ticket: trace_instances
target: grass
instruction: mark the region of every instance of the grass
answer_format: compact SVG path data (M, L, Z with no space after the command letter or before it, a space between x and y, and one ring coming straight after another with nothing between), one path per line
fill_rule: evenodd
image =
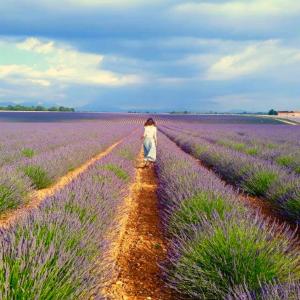
M211 219L216 212L220 217L224 217L225 213L231 211L234 205L220 195L215 194L210 192L200 192L191 198L183 200L180 204L178 208L173 212L170 218L169 225L169 232L173 234L177 234L181 231L186 231L191 228L191 226L199 223L202 219L204 217Z
M21 152L23 156L28 158L32 158L35 154L34 150L30 148L23 148Z
M45 188L51 185L52 181L50 177L49 177L47 173L42 167L34 165L30 165L23 167L22 170L26 176L28 176L32 182L35 188L40 189Z
M253 290L260 289L260 282L268 283L274 280L285 281L290 276L294 279L299 279L300 275L299 260L296 250L287 252L288 247L288 242L284 238L272 237L267 231L263 230L261 224L255 224L255 220L238 220L235 218L229 218L225 220L217 219L212 222L205 222L200 230L198 229L196 233L196 237L192 240L188 239L183 244L178 261L174 264L174 268L171 273L171 281L175 280L177 288L186 295L194 296L193 299L223 299L233 286L245 284Z
M241 184L245 191L252 195L258 196L262 196L266 194L269 188L278 178L277 174L271 171L264 170L260 170L247 176L249 177Z
M126 181L128 181L130 177L128 173L120 167L114 164L110 163L103 166L103 168L112 172L120 179Z

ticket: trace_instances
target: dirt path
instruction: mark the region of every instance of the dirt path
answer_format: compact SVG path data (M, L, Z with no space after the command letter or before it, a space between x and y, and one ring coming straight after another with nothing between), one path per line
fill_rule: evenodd
M137 167L135 181L131 187L129 196L126 200L125 216L126 220L122 225L125 229L121 230L121 235L118 242L114 247L114 251L116 258L116 265L118 270L118 274L115 279L105 291L108 299L125 300L157 299L166 300L177 299L168 288L165 287L160 275L160 271L157 264L165 258L166 252L166 244L161 231L157 203L156 188L157 190L157 178L153 167L147 168ZM142 165L142 152L137 159L138 166Z
M57 182L48 188L47 188L32 192L28 197L30 199L27 204L16 209L3 214L0 217L0 228L4 228L7 227L20 217L26 214L30 210L35 208L39 206L39 205L46 197L51 196L63 188L70 183L81 174L87 170L90 166L100 159L107 155L118 145L125 139L123 138L112 145L105 150L101 152L77 168L69 172L65 175L60 178Z

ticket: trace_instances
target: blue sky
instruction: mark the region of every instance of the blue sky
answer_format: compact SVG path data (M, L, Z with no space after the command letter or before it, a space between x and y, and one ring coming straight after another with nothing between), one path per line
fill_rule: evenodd
M215 111L227 111L236 110L261 111L271 109L300 109L300 21L300 0L212 0L208 1L110 0L11 0L0 2L1 17L0 22L0 102L55 104L64 105L92 110L147 110L168 111L172 110Z

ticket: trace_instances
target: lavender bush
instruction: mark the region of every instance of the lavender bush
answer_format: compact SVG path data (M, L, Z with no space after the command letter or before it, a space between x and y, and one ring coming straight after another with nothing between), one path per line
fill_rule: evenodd
M160 144L157 165L157 172L159 179L159 186L158 193L165 232L170 240L170 247L166 261L162 266L167 284L174 289L183 294L184 298L188 297L192 299L223 299L236 287L246 284L252 290L259 294L261 283L266 284L276 281L283 283L298 280L300 276L299 257L296 250L293 246L294 236L287 228L274 224L269 224L247 207L237 201L237 194L216 177L214 173L200 166L189 156L174 146L172 142L162 135L159 136Z
M60 177L77 167L109 145L129 134L135 127L135 125L120 126L118 123L104 122L97 123L82 123L62 125L58 123L49 125L49 129L43 126L37 130L36 136L34 135L36 126L26 125L24 129L17 126L14 123L7 128L12 135L12 140L3 146L6 150L13 149L24 155L13 163L4 165L0 170L0 213L10 208L14 208L26 202L26 192L30 192L31 188L38 189L46 188L52 184ZM24 137L19 136L24 132L26 133ZM27 147L32 141L31 149ZM70 137L65 135L69 134L74 134ZM7 174L11 174L7 181ZM1 139L8 141L6 137ZM12 186L14 181L16 186Z
M283 168L266 161L252 157L243 153L215 145L199 140L195 137L191 138L187 135L163 128L163 132L166 134L184 150L198 158L220 175L227 181L236 186L253 195L261 196L269 200L280 213L285 217L296 223L300 223L300 180L299 176L291 174Z
M14 209L21 205L26 203L28 194L32 189L31 183L29 179L25 176L17 172L14 169L8 168L3 173L0 169L0 214L10 209Z
M224 298L227 300L293 300L300 299L300 282L287 282L289 283L281 284L276 283L265 285L261 285L258 292L252 290L248 287L244 285L237 287Z
M287 168L291 171L299 174L300 170L300 152L299 148L300 132L300 127L294 127L283 125L279 126L247 125L223 125L222 127L218 125L204 125L204 126L185 124L167 126L168 129L174 129L178 132L184 133L199 139L205 143L217 144L240 152L266 160Z
M107 245L106 233L115 229L114 219L116 208L121 202L127 192L128 180L132 178L134 171L133 161L120 155L125 150L132 156L136 156L141 142L133 136L126 141L124 146L120 145L109 155L90 167L86 172L63 189L45 200L38 209L34 211L7 230L1 230L0 237L1 248L0 253L1 260L0 285L0 298L5 300L12 299L86 299L97 294L99 299L101 298L99 289L106 279L112 268L107 266L108 261L104 258ZM123 176L118 174L126 174L126 181ZM110 169L106 166L116 166Z

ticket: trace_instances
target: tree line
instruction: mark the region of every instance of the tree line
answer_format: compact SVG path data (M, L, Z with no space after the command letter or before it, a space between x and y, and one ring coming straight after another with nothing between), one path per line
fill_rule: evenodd
M15 111L39 111L66 112L75 112L75 109L73 108L62 106L53 106L48 108L40 105L34 106L15 105L9 105L7 106L0 106L0 110Z

